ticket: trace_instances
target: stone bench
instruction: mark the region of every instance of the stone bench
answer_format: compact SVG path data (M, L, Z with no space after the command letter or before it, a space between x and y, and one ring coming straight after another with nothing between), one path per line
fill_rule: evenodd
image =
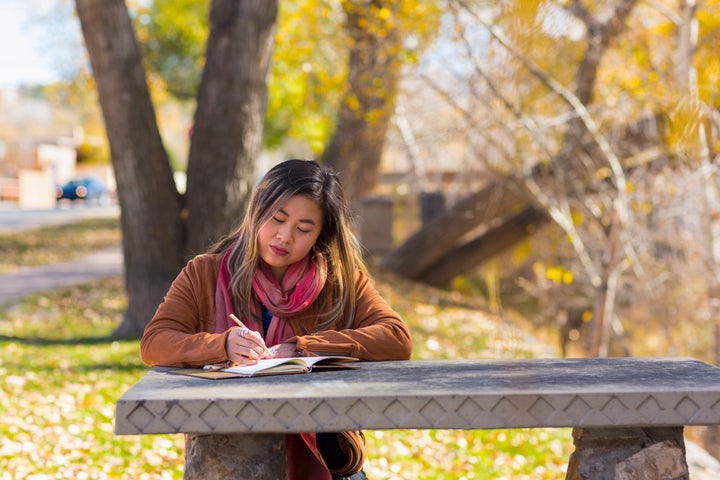
M412 361L363 363L360 369L244 379L209 380L168 373L168 368L153 368L117 401L115 434L147 434L186 433L185 478L239 478L272 479L285 478L284 434L311 431L403 429L503 429L545 427L573 427L575 450L570 461L566 479L688 479L683 432L685 425L720 425L720 368L689 358L612 358L604 359L568 359Z

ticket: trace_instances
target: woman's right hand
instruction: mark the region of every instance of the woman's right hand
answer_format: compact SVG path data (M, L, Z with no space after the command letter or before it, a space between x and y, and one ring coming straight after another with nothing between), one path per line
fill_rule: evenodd
M226 351L229 360L239 365L255 365L260 358L267 356L269 352L261 335L257 332L244 327L236 327L231 329L226 338Z

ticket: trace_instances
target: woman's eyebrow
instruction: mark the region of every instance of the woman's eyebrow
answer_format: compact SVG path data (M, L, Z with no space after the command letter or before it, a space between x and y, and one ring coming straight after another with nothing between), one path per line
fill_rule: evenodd
M314 226L317 223L312 219L299 219L298 222L302 223L306 223ZM289 218L289 214L281 208L277 212Z

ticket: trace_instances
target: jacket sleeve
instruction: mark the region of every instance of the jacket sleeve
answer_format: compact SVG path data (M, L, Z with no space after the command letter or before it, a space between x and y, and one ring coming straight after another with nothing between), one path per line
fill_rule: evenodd
M297 347L311 354L322 355L345 355L368 361L405 360L411 358L413 343L409 329L398 314L387 303L372 284L367 274L360 271L356 277L356 286L357 296L355 316L351 328L337 331L331 330L295 337L290 342L297 341Z
M215 287L214 280L217 276L216 257L212 255L202 255L190 261L173 282L154 316L145 329L140 345L141 361L150 366L160 365L167 366L198 366L225 361L227 357L225 346L227 332L220 334L214 334Z

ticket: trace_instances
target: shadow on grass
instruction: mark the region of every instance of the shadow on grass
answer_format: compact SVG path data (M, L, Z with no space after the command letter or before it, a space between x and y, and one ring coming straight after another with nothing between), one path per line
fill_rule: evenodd
M86 345L84 346L110 344L114 342L135 342L139 340L131 340L114 337L109 335L105 336L98 336L71 338L54 338L32 337L27 337L0 335L0 342L13 342L30 346L75 346Z
M109 361L93 362L91 358L71 360L67 365L49 365L38 362L32 366L31 370L35 372L53 372L62 371L68 373L86 374L91 372L106 371L135 374L145 371L150 368L141 363L139 356L136 358L132 355L126 359L115 362ZM102 348L114 342L137 342L137 340L119 340L111 336L78 337L73 339L61 338L24 337L16 336L0 335L0 345L4 342L20 344L32 347L63 347L86 346ZM28 368L22 363L17 364L11 359L3 362L4 367Z
M64 366L44 365L35 365L30 368L24 368L35 373L46 374L56 374L61 371L64 374L73 374L86 375L92 372L108 372L140 375L150 370L148 367L139 363L101 363ZM20 365L14 365L5 363L6 367L23 367Z
M41 373L45 372L49 374L60 372L64 374L77 374L84 375L93 372L109 372L137 374L144 373L150 368L140 363L114 363L102 362L104 363L81 364L60 366L52 365L34 365L30 370L36 373Z
M97 364L81 365L76 365L60 368L64 372L71 373L86 374L91 372L106 371L130 373L142 373L148 371L150 368L139 363L127 363L123 364L117 363L95 363ZM34 369L36 371L43 371L41 370L52 371L59 369L57 368L47 366Z

